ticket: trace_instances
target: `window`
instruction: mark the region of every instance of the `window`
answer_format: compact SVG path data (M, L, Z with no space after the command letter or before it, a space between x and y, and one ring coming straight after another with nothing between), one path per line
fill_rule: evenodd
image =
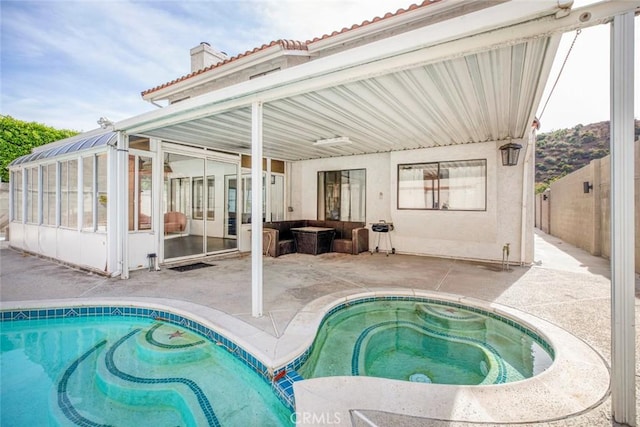
M97 218L96 231L107 231L107 154L103 153L96 156L96 198Z
M57 162L42 166L42 187L43 191L42 198L42 223L46 225L56 226L56 198L57 186L56 188Z
M408 164L398 165L398 209L417 209L466 210L479 211L486 210L486 160L477 160L455 161Z
M94 230L94 209L95 205L94 198L95 191L94 186L95 182L94 169L94 162L95 156L91 156L82 158L82 210L83 208L82 217L82 228L85 230Z
M318 173L318 220L365 221L366 193L366 169L355 169L357 170L325 171Z
M204 194L203 177L197 177L193 179L193 219L203 219L203 213L205 208L204 203ZM207 203L206 207L207 211L207 220L214 220L214 200L215 180L213 176L208 176L207 179L207 192L206 190Z
M77 228L78 204L78 160L60 161L60 198L61 202L60 209L60 227Z
M135 155L129 155L129 192L128 196L129 206L129 231L151 230L152 226L152 158L150 157Z
M25 214L25 219L27 223L38 224L38 193L39 181L38 177L39 171L38 167L27 168L26 180L27 178L27 206Z
M243 183L244 196L243 207L242 223L245 224L251 223L252 205L252 179L250 174L245 174L242 179ZM266 194L265 181L266 175L264 172L262 175L262 216L263 222L265 221L266 203Z
M17 170L12 173L13 195L13 221L22 222L23 216L23 188L22 184L23 180L23 170Z

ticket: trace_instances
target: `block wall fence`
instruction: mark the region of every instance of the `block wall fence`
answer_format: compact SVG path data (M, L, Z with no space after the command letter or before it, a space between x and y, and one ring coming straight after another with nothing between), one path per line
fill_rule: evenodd
M596 256L610 258L611 239L610 226L610 210L611 168L610 155L600 159L592 160L590 164L552 183L546 191L535 196L535 226L548 234L558 237L566 242L583 249ZM635 142L634 169L635 195L628 195L635 198L635 271L640 274L640 140Z

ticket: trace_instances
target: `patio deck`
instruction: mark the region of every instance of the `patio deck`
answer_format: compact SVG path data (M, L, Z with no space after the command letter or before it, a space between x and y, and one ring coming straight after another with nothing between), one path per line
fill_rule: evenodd
M315 256L299 254L264 259L264 317L256 319L251 316L251 287L250 256L206 260L214 266L185 272L163 269L157 272L133 271L129 280L112 279L73 270L51 262L10 250L3 241L0 255L0 302L3 308L22 306L27 301L38 301L42 304L61 299L122 300L147 299L184 309L183 301L228 314L235 320L224 325L228 329L240 328L248 341L247 329L261 331L258 342L282 336L293 318L309 303L327 294L342 295L385 289L401 288L461 295L514 308L550 322L570 332L590 345L610 364L610 299L609 262L585 252L544 233L536 232L536 264L531 267L514 267L508 272L501 271L499 265L438 258L363 253L357 256L332 253ZM610 401L608 397L598 405L575 417L542 423L555 426L580 425L599 426L617 425L611 420ZM373 411L360 411L370 420L377 425L436 426L474 425L396 415ZM636 389L640 370L640 340L636 329ZM636 279L636 308L640 306L640 278ZM636 309L636 323L640 317L640 311ZM355 425L368 425L360 419ZM581 387L577 378L576 387Z

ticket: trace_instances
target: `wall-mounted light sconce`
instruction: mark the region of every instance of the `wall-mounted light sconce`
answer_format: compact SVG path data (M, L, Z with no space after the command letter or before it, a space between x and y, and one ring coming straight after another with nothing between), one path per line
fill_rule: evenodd
M583 182L583 193L587 194L589 193L592 188L593 190L593 185L591 184L587 181Z
M547 194L543 194L543 200L547 200L548 199L548 195Z
M520 150L522 147L522 145L515 143L511 142L503 145L499 148L501 152L503 166L513 166L517 165Z

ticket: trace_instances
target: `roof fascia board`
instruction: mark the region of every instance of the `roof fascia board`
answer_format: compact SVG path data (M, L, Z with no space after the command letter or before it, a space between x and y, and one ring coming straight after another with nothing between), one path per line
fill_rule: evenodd
M447 21L404 33L357 48L332 55L237 85L221 89L116 123L116 128L131 133L142 132L247 106L257 100L265 102L312 91L409 68L521 42L528 39L547 36L607 22L611 17L624 12L640 8L640 0L629 2L602 2L574 10L558 20L553 14L558 10L555 1L514 1L478 11L458 18L451 22ZM580 18L585 11L591 12L591 19L584 23Z
M418 21L426 17L439 14L446 11L461 7L460 6L471 2L468 0L450 0L448 1L441 1L403 13L364 25L354 29L313 41L308 42L308 50L313 53L351 42L351 41L363 38L380 33Z
M282 45L277 44L232 61L218 68L203 72L194 76L149 93L142 97L144 100L153 101L163 100L175 94L192 89L206 82L222 78L249 68L256 65L286 56L310 56L307 51L297 50L287 50Z

